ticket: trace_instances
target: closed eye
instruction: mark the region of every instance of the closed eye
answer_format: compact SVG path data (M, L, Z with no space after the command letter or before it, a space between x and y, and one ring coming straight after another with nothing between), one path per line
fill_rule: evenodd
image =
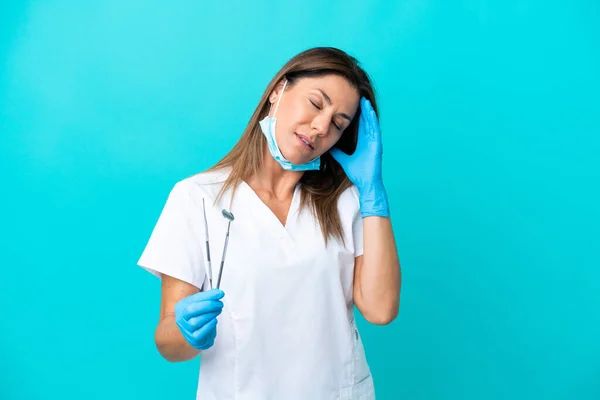
M315 103L311 100L309 100L312 105L319 110L321 110L321 108ZM341 129L333 120L332 123L334 125L337 130L341 130Z

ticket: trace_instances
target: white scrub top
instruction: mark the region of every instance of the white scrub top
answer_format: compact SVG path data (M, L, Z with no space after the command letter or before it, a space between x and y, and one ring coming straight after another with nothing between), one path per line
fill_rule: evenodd
M332 238L326 247L318 223L306 206L300 211L300 184L296 187L285 227L245 182L238 186L232 204L230 191L215 205L215 199L228 170L201 173L177 182L173 188L138 264L155 275L167 274L203 289L208 289L202 204L204 198L208 222L212 270L215 284L225 239L227 220L220 214L224 207L234 214L221 284L224 307L218 319L217 334L214 346L202 352L197 393L197 399L208 400L326 400L370 400L375 398L373 383L360 335L354 319L353 286L354 260L363 252L363 229L356 186L352 186L340 196L338 205L345 243Z

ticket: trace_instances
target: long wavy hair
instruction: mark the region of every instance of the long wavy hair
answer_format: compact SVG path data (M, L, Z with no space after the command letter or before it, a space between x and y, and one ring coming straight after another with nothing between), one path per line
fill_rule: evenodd
M218 198L231 188L234 193L239 184L248 179L260 170L263 163L263 156L267 143L258 122L266 117L270 107L269 96L280 81L286 78L290 87L300 79L310 77L320 77L332 74L343 77L358 91L359 96L368 98L377 114L377 108L373 86L368 75L361 67L356 59L339 49L330 47L317 47L303 51L288 61L273 78L265 90L239 141L235 145L222 159L208 170L211 171L226 168L232 169L219 193ZM342 168L327 151L322 157L319 171L305 171L301 179L301 208L308 205L319 223L325 242L332 236L343 241L343 233L337 205L341 193L352 185ZM342 134L335 146L347 154L353 154L356 149L360 106L352 121Z

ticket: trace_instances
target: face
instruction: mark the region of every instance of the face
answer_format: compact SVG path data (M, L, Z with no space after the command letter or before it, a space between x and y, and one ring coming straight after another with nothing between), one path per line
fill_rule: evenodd
M287 84L285 90L282 95L283 81L278 85L269 98L273 106L269 115L273 116L278 98L282 96L276 112L276 141L284 157L294 164L302 164L310 161L326 152L334 146L350 123L357 111L360 99L358 91L344 78L336 75L328 75L323 77L311 78L302 78L294 82L294 85Z

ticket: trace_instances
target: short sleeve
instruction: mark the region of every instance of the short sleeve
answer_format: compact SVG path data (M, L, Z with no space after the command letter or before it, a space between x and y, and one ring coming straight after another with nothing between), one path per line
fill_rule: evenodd
M364 247L363 236L363 220L362 215L359 208L354 214L352 226L352 230L354 249L354 256L357 257L363 254Z
M191 196L183 181L176 183L171 191L148 241L138 262L139 266L161 278L163 274L168 275L194 285L200 289L205 281L206 276L204 258L202 250L202 239L199 235L198 218Z
M363 219L360 210L359 192L356 186L352 185L347 190L342 193L339 204L339 210L341 219L347 222L343 222L345 229L345 236L347 243L347 245L351 243L354 253L355 258L362 255L364 250L363 233Z

